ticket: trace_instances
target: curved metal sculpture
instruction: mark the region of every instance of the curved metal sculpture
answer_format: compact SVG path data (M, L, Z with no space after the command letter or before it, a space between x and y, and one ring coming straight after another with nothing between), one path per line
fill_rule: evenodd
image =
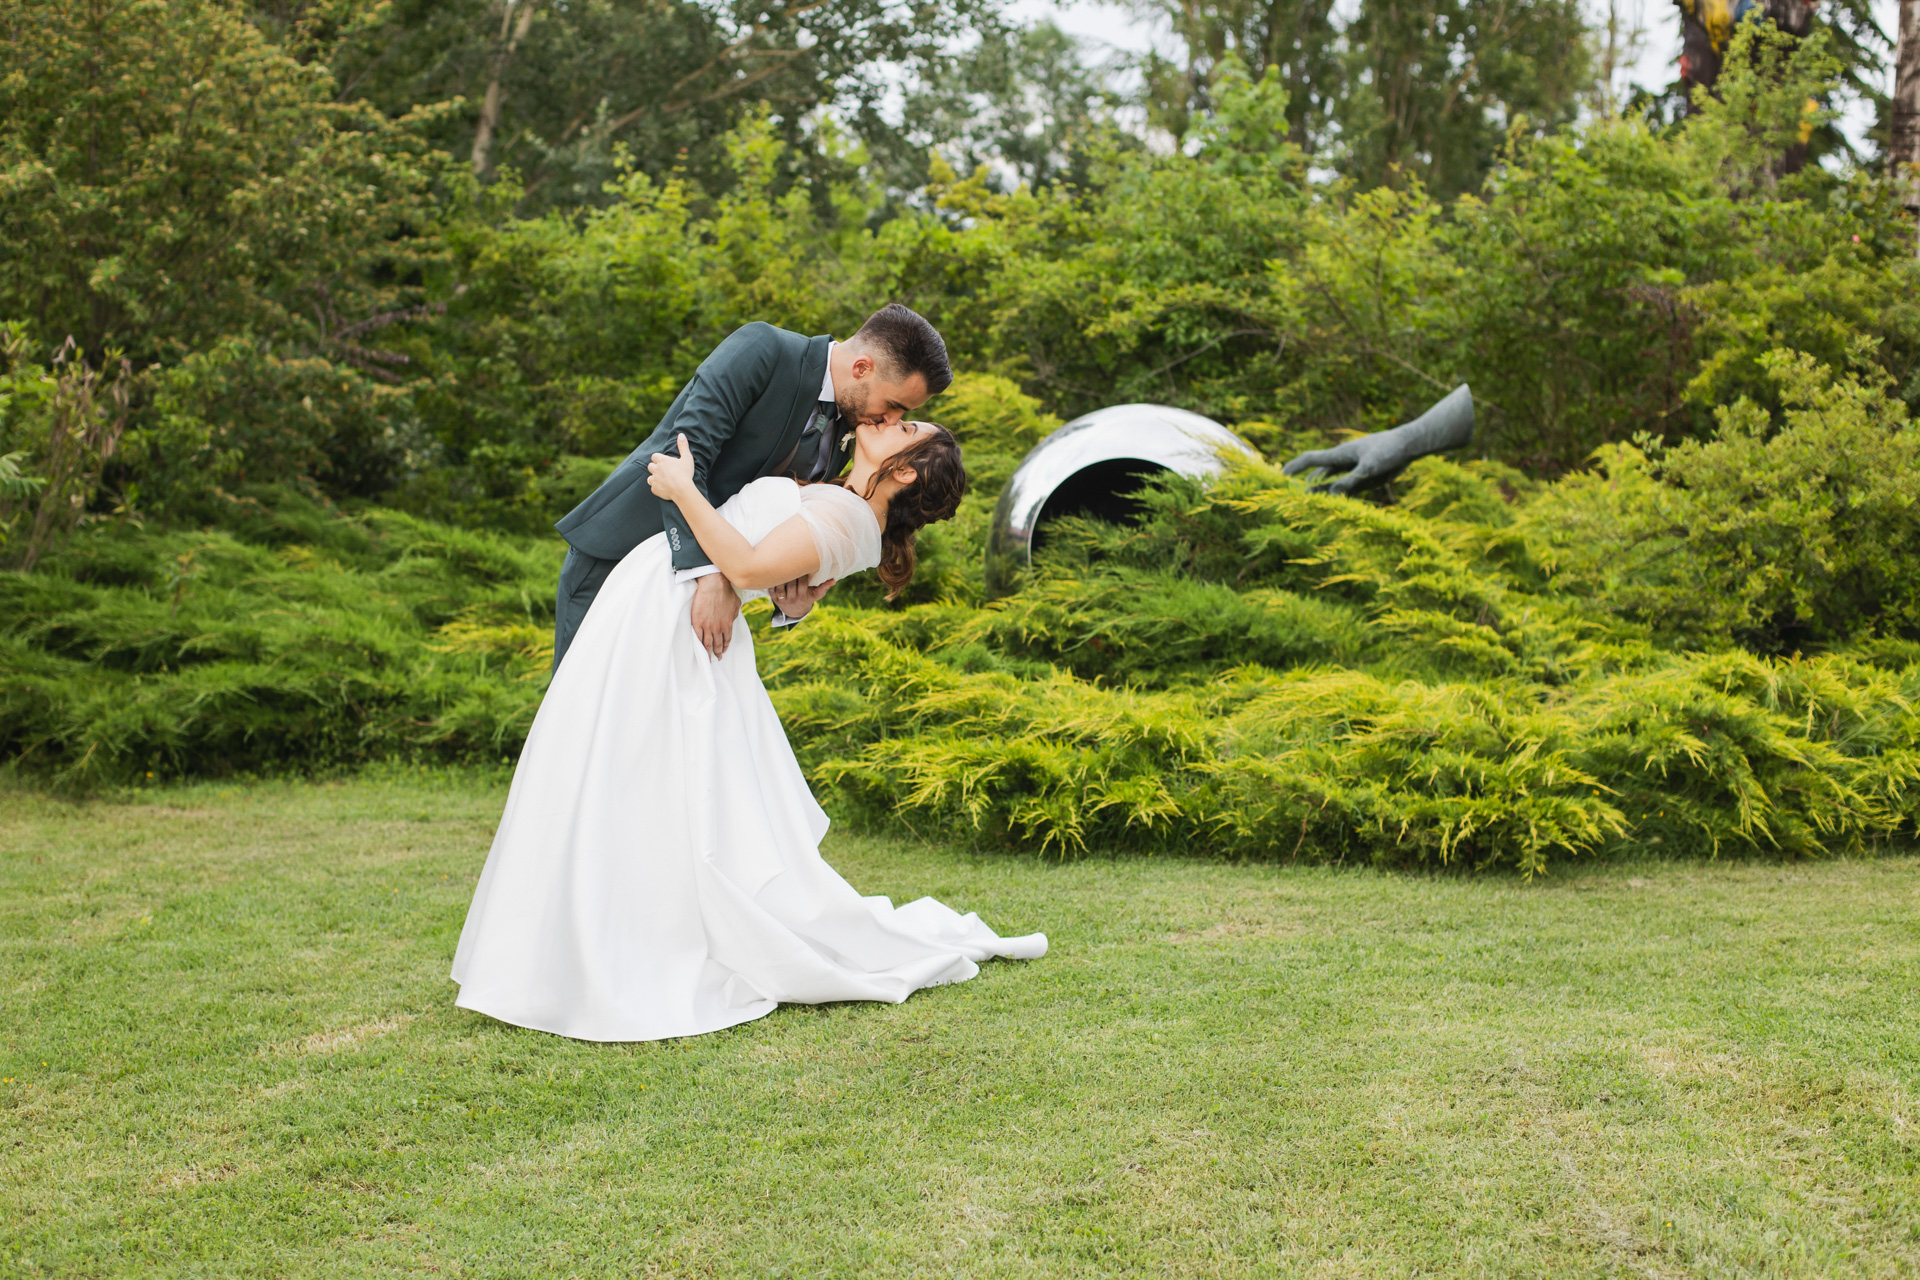
M1144 479L1163 470L1189 476L1213 475L1222 470L1221 450L1236 450L1258 460L1259 455L1248 443L1217 422L1187 411L1153 404L1129 404L1102 409L1075 419L1047 436L1027 454L1003 490L996 508L986 548L985 575L989 595L999 596L1015 588L1020 573L1029 567L1044 522L1069 513L1123 521L1136 513L1139 505L1130 497Z
M1340 475L1339 479L1317 485L1314 491L1354 495L1390 482L1414 461L1431 454L1465 447L1472 443L1474 428L1474 404L1468 384L1462 384L1416 419L1394 428L1367 434L1328 449L1304 452L1285 464L1283 474L1290 476L1318 468L1324 475Z

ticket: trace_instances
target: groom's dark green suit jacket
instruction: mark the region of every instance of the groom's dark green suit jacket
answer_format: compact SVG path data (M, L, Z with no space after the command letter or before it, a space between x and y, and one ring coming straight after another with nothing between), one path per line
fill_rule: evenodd
M819 434L807 431L822 389L831 341L827 336L806 337L757 321L734 332L702 363L651 434L585 500L556 525L572 549L562 570L557 602L555 657L556 666L610 569L637 545L665 529L676 570L710 564L677 507L656 497L649 486L647 462L654 453L674 453L678 434L685 433L695 460L695 483L712 503L719 506L754 479L773 474L805 478L819 456ZM835 470L842 456L836 440L828 447ZM845 429L836 422L825 424L829 432Z
M757 321L734 332L702 363L651 434L578 506L556 525L571 546L600 559L617 560L664 527L667 532L676 570L710 564L675 505L658 499L649 488L647 462L654 453L674 453L678 433L685 433L695 460L695 484L717 507L757 477L793 473L797 461L803 471L813 460L797 458L799 441L815 408L825 375L830 338L806 337Z

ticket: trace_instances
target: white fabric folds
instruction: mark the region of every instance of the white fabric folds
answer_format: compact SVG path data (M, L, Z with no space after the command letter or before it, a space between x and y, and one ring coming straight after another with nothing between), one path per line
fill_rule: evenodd
M829 822L811 795L756 671L750 630L740 621L724 660L711 661L693 635L688 617L695 584L675 582L663 534L631 551L607 579L558 671L532 728L457 948L452 975L461 988L456 1004L507 1022L589 1041L648 1040L705 1033L763 1016L781 1002L902 1001L919 988L970 979L988 957L1037 958L1047 950L1044 934L1003 939L979 920L926 897L896 909L885 897L861 897L818 853ZM840 549L833 567L868 568L879 560L878 526L866 504L842 489L767 478L749 485L721 509L754 542L794 515L815 507L849 539L865 536L852 517L863 516L872 534L856 562Z
M871 507L851 491L836 485L819 484L802 487L799 492L800 513L808 525L820 554L821 566L809 581L813 586L876 566L880 562L882 546L880 525Z

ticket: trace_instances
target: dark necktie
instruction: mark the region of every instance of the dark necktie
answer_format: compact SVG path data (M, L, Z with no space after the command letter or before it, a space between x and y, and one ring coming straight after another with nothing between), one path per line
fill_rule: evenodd
M837 405L831 400L823 400L817 404L810 430L817 430L818 436L812 459L804 463L807 469L804 478L815 483L829 478L833 475L833 460L834 428L838 415ZM806 457L807 448L804 442L801 448L802 459Z

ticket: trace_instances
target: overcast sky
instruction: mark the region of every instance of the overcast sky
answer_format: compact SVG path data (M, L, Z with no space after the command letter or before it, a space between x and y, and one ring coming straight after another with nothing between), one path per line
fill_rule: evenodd
M1096 45L1132 54L1157 48L1170 55L1177 48L1164 21L1141 19L1129 5L1105 3L1095 0L1013 0L1012 12L1031 20L1050 17L1063 29ZM1640 25L1645 33L1636 59L1620 69L1615 81L1622 90L1634 81L1651 88L1662 88L1674 79L1680 49L1679 14L1673 0L1615 0L1623 26ZM1842 128L1858 143L1864 130L1871 124L1871 114L1855 105L1842 118ZM1892 35L1897 27L1898 0L1874 0L1874 12L1883 30ZM1587 0L1599 19L1604 20L1607 0ZM1886 87L1891 89L1891 60L1889 56ZM1339 8L1345 9L1356 0L1344 0Z

